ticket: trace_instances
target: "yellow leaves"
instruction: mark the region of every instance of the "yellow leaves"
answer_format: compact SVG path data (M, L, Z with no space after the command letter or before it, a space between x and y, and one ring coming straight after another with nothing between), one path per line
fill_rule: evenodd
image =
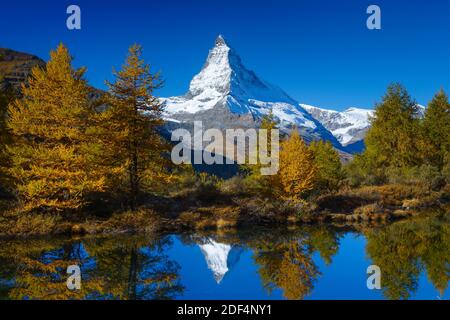
M110 107L98 118L99 124L97 132L100 135L103 147L104 157L110 161L104 165L117 175L109 178L114 184L115 188L127 192L132 202L142 189L152 189L168 180L164 164L163 155L167 148L167 143L160 138L157 128L164 123L161 117L162 106L153 94L154 90L160 87L159 74L151 74L149 66L141 59L142 49L139 45L134 45L129 50L129 54L121 71L115 72L116 79L114 83L108 83L109 91L105 98L105 103Z
M81 290L72 291L67 289L67 285L66 281L67 277L66 270L69 265L78 265L80 261L74 260L69 260L55 259L48 263L45 263L33 258L19 256L16 261L20 266L16 280L18 285L11 290L10 297L14 299L28 299L51 300L84 299L88 293L95 292L99 292L105 285L102 279L83 279Z
M294 300L303 299L312 290L315 279L319 276L319 272L310 254L306 248L306 243L298 238L291 241L272 244L260 248L256 255L255 260L260 267L259 273L263 282L264 286L270 290L277 287L283 291L283 296L290 300Z
M88 95L89 89L83 77L84 69L74 70L71 65L72 61L68 50L61 44L56 51L51 52L51 58L45 70L35 68L32 73L33 77L29 82L29 86L23 89L23 98L10 105L9 110L10 115L8 126L14 136L15 143L8 149L12 159L11 175L16 182L16 188L23 203L24 211L31 211L40 209L57 210L76 209L81 207L85 202L85 196L91 192L104 191L105 180L98 170L94 170L93 160L96 149L93 137L87 134L90 120L93 116Z
M280 169L277 177L277 181L280 189L279 194L281 197L296 200L300 200L308 191L313 190L316 173L316 169L312 152L308 148L301 138L297 130L294 129L290 137L281 143L280 149Z
M129 192L128 197L136 197L141 188L162 185L171 180L170 174L166 174L167 163L163 157L169 146L159 135L157 128L164 123L161 117L162 106L152 92L161 85L158 73L151 75L149 66L140 58L142 49L138 46L133 46L122 71L118 72L116 82L110 85L110 91L102 102L109 107L103 112L95 114L92 102L89 98L90 89L83 77L85 69L73 69L72 58L65 46L61 45L51 53L51 58L45 69L34 68L28 86L23 86L23 97L9 105L8 129L12 132L14 142L8 149L12 164L9 172L14 182L25 211L53 211L79 209L85 205L89 195L106 191L123 193L125 191Z
M317 178L317 168L314 162L314 155L302 139L297 129L295 128L291 131L291 136L281 142L280 147L279 159L280 167L278 173L272 176L264 176L260 174L260 165L252 165L244 167L251 171L251 175L249 176L248 180L259 196L275 197L297 201L301 201L315 186ZM276 124L272 112L263 118L262 128L268 130L276 129Z

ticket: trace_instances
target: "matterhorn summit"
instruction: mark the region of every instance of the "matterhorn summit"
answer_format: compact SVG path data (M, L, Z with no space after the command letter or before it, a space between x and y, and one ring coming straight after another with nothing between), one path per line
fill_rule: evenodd
M262 117L272 112L278 122L281 130L288 133L295 126L307 141L323 139L331 141L337 148L341 146L335 137L318 121L302 108L300 104L281 89L261 79L252 71L246 68L236 51L228 43L223 36L219 35L201 70L191 81L188 92L184 96L166 98L162 99L166 106L166 118L174 123L190 124L194 121L203 121L205 129L210 128L224 129L235 128L255 128L259 127Z
M217 242L210 238L205 238L199 245L200 249L204 256L208 267L210 269L217 284L220 284L227 273L236 265L239 260L242 250L241 248L227 244Z

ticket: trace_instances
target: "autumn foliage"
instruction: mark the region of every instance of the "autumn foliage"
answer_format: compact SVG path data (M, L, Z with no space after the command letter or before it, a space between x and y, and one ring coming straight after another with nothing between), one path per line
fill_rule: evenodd
M313 189L316 177L317 170L314 161L314 156L312 152L305 143L300 136L296 128L291 132L291 136L281 143L280 148L280 169L277 178L277 183L279 190L279 196L290 199L297 200L301 199L305 194Z
M83 208L101 194L124 194L128 205L134 210L140 193L151 189L157 184L167 180L170 175L166 174L168 145L157 130L162 124L162 106L153 93L162 83L159 74L151 74L149 65L141 59L142 49L137 45L132 46L122 70L115 72L115 81L108 84L109 90L102 99L92 99L93 90L84 79L85 68L75 69L72 65L72 59L66 47L61 44L56 50L51 52L51 58L44 69L35 67L27 85L22 85L21 97L10 103L7 116L3 95L1 103L0 126L2 142L8 134L12 137L10 144L3 143L0 158L2 166L12 180L22 212L69 212ZM7 154L10 164L3 159Z
M33 69L31 78L28 86L23 85L22 90L23 97L10 104L8 126L14 139L13 143L8 149L12 162L9 172L14 180L19 198L23 204L24 211L42 210L46 209L59 211L64 210L78 209L84 204L86 195L95 191L102 191L104 187L104 177L98 175L94 165L91 161L91 155L96 148L96 142L87 135L93 111L90 107L89 96L89 88L84 78L85 69L73 69L72 64L72 59L66 47L60 45L55 51L51 52L51 58L44 70L37 67Z

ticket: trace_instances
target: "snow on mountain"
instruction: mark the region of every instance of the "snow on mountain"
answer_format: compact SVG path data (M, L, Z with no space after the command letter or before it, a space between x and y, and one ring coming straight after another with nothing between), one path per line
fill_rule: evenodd
M219 243L210 238L208 238L203 240L199 246L205 258L208 267L212 272L215 280L219 285L226 274L239 260L242 251L241 249L227 244Z
M166 106L166 118L175 120L184 123L191 123L195 121L203 121L205 128L216 128L220 129L235 128L254 128L259 126L262 117L272 111L278 122L282 131L287 132L294 126L298 128L302 136L308 141L321 139L330 141L337 147L341 147L336 138L318 121L307 112L292 98L281 89L259 78L254 72L247 69L243 64L241 59L234 50L227 43L221 35L216 39L214 47L210 51L202 70L192 80L188 91L184 96L166 98L162 99Z
M417 104L419 117L422 118L425 116L426 107L420 104Z
M366 132L370 127L370 118L374 116L375 110L356 108L350 108L341 112L333 110L325 109L305 104L301 104L302 107L316 119L336 137L343 146L348 146L362 141L365 137ZM425 112L425 107L423 105L417 104L419 117L423 117Z
M308 105L302 104L300 105L330 131L339 141L344 146L351 144L364 139L365 134L370 127L370 123L369 119L374 115L374 110L355 108L350 108L342 112L320 108Z
M222 36L218 36L213 47L209 52L206 62L200 72L194 76L190 84L188 92L184 96L161 98L166 107L165 119L170 122L169 131L180 126L191 130L193 121L202 121L204 129L254 128L259 127L262 117L272 112L279 123L282 132L287 133L294 127L298 129L303 138L308 142L315 140L328 140L339 150L352 153L362 151L364 147L364 137L370 126L370 117L374 115L374 111L369 109L351 108L341 112L298 103L281 89L259 78L255 73L244 66L241 59L233 48L229 46ZM422 115L424 108L418 104Z

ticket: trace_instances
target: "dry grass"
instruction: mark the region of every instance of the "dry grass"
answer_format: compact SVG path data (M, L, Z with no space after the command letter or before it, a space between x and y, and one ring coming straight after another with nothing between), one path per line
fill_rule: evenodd
M393 185L373 186L368 186L348 191L346 194L360 197L368 200L373 202L377 202L383 206L401 206L404 200L408 199L419 198L423 198L429 196L438 196L438 193L429 190L419 185L409 185L391 184Z
M375 203L363 206L362 206L354 210L354 214L359 215L363 215L367 216L369 215L380 214L384 212L384 210L378 203Z
M128 212L114 214L111 218L96 225L91 225L88 223L83 226L82 227L91 233L97 233L100 231L103 233L150 233L156 230L159 221L159 217L155 212L149 209L140 209L136 211L126 211Z
M7 217L3 216L0 220L0 235L7 236L19 235L22 236L37 236L49 234L54 233L61 218L57 215L29 214L23 214L15 215L11 214Z
M174 223L182 229L188 229L192 228L197 230L214 229L224 229L234 227L238 225L241 214L241 209L237 206L219 206L201 207L188 211L182 212Z
M224 229L236 227L237 223L237 221L235 220L227 220L220 218L219 219L217 222L217 228L220 229Z

